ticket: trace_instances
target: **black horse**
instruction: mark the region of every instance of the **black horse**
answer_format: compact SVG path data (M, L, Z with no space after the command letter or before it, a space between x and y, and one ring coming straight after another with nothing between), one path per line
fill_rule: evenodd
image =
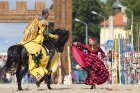
M29 68L29 63L28 59L29 59L28 53L24 46L22 45L14 45L10 47L9 48L7 52L7 61L5 65L1 70L0 73L2 78L4 72L6 72L10 70L14 63L15 66L16 64L16 74L18 85L18 90L22 90L21 83L21 81L24 75L28 72ZM69 31L68 31L64 29L56 29L56 30L52 32L52 34L57 35L59 36L57 37L59 38L55 39L48 38L51 43L54 47L55 51L59 52L63 52L64 46L67 41L69 37ZM47 85L49 89L51 89L49 80L50 80L51 75L45 75L41 80L40 82L44 80L42 79L46 78L44 77L47 76ZM36 59L38 64L38 58L39 57L41 57L42 55L41 53L43 52L41 50L40 53L41 55L37 55L39 56L37 57L34 56L36 55L32 55L32 56L35 61ZM44 44L46 40L44 38ZM24 67L23 69L22 71L22 67ZM39 86L39 84L36 85Z

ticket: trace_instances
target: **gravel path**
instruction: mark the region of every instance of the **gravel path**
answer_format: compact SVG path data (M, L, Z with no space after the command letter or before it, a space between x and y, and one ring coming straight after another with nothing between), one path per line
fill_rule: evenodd
M48 90L46 84L41 84L41 85L38 89L35 84L22 84L22 88L25 90L21 91L18 91L17 89L17 85L15 84L0 84L0 93L140 93L140 85L114 85L106 84L97 86L96 85L97 89L92 89L94 90L89 89L90 87L90 86L82 84L77 84L65 85L61 84L63 85L52 84L51 87L54 89L52 90Z

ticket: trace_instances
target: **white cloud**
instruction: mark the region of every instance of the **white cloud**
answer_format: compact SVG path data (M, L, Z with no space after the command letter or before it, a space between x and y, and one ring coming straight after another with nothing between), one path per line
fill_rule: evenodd
M6 40L5 39L4 43L8 43L10 41Z

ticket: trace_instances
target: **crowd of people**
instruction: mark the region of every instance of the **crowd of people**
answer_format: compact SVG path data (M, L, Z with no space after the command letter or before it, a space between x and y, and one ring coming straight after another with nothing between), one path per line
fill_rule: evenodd
M0 67L1 69L4 65L7 59L7 56L5 55L0 55Z
M87 75L85 71L79 66L73 57L71 58L72 66L72 70L71 74L72 76L73 84L83 84L85 79ZM137 72L137 78L135 74L135 69L133 68L129 69L132 71L130 71L131 73L129 74L126 70L128 69L124 68L125 69L121 71L122 75L121 73L122 77L122 82L120 83L125 84L127 84L136 83L136 79L140 80L140 60L138 60L138 62L137 67L138 65ZM109 70L110 74L110 77L107 83L111 83L109 84L114 83L115 85L116 81L116 72L115 68L114 71L111 67L112 57L112 52L110 51L108 51L107 56L106 65ZM5 83L16 83L17 80L16 77L15 71L11 72L13 71L9 71L9 72L5 74ZM22 81L24 83L35 83L35 78L31 75L28 73L27 72ZM1 55L0 58L0 70L3 67L6 61L7 57L6 55ZM128 79L126 78L129 77ZM128 75L126 74L128 73ZM138 83L140 83L139 81Z

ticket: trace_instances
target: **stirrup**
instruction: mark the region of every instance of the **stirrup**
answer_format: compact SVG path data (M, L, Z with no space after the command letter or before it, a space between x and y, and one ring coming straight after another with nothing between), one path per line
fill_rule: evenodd
M50 53L49 49L46 48L45 45L42 44L42 45L46 51L46 54L49 55L49 51Z

